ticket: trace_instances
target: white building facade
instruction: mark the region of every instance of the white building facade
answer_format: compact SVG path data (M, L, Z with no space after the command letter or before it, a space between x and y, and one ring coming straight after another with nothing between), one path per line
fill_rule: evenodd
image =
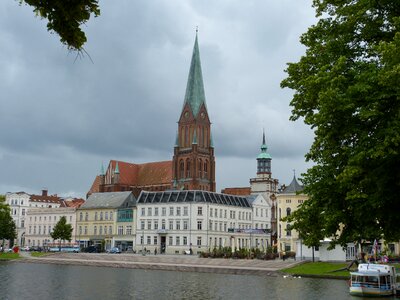
M15 193L7 193L5 197L6 197L6 202L10 207L10 212L13 219L15 223L17 232L17 237L15 243L18 245L24 245L25 235L25 224L26 214L29 208L29 203L30 195L24 192L17 192Z
M76 225L76 208L68 208L60 207L56 208L50 207L52 208L46 207L48 208L32 208L28 210L26 217L26 222L25 245L28 246L34 246L45 247L51 243L55 242L50 235L58 221L64 216L66 217L67 224L71 224L73 229L71 238L71 242L75 242L77 238Z
M229 247L233 250L243 248L267 247L270 242L270 236L268 232L254 229L253 207L246 197L235 196L204 191L181 190L181 191L147 192L143 191L137 200L136 251L140 252L145 250L158 253L181 254L191 249L194 254L207 251L220 247ZM264 221L260 216L256 221L266 227L270 227L267 216Z

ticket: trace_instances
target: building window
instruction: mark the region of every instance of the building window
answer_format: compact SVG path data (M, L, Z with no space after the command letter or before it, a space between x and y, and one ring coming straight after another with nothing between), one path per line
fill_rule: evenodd
M97 226L94 226L94 235L97 235Z
M141 236L140 239L140 244L143 245L144 243L144 236Z
M151 230L152 221L150 220L148 220L147 225L147 229L150 230Z
M181 224L179 219L178 221L177 219L176 224L176 230L180 230L180 224Z
M169 230L173 230L173 220L170 220L169 223Z
M108 220L108 212L105 212L105 220Z
M158 216L159 211L158 207L155 207L154 212L154 216Z
M152 216L152 209L150 206L148 209L148 216Z
M25 209L22 209L22 215L25 215Z
M166 216L166 207L162 207L162 216Z
M84 228L84 234L87 235L88 229L86 225Z
M95 219L96 221L98 217L98 213L96 212L95 212Z
M287 236L291 236L291 233L290 224L287 224L286 227L286 234Z
M176 210L176 216L180 216L181 214L181 207L177 207Z
M210 208L210 217L213 217L213 208Z
M147 245L150 245L151 243L151 236L147 236Z
M202 230L202 221L197 221L197 228L198 230Z
M103 220L103 212L100 212L100 220Z
M102 235L103 234L103 230L102 226L99 226L99 235Z
M79 226L79 235L83 234L82 233L82 226Z
M83 219L83 214L81 211L79 215L79 220L82 221Z
M171 236L169 236L169 245L173 245L173 237Z
M202 242L202 237L197 237L197 246L201 246Z
M287 217L288 215L289 217L291 213L291 209L288 207L286 210Z
M184 216L188 216L188 207L184 207L183 210L183 214Z
M158 227L158 220L154 220L154 229L156 230L160 229Z
M85 215L85 221L88 221L88 212L86 212Z
M126 227L126 235L131 235L132 233L132 227L133 226L129 225L127 226Z
M123 235L123 227L124 226L120 225L118 227L118 235L121 235L119 236Z
M141 208L141 216L145 216L145 208Z
M198 208L198 215L200 216L204 215L202 213L202 208L200 205Z
M213 224L211 219L209 222L209 230L212 231L213 229L213 225L212 227Z
M188 230L188 220L184 220L183 223L183 230Z
M183 238L183 245L187 245L187 238L185 235Z
M225 208L224 213L224 217L226 220L227 216L227 210Z
M154 235L153 240L154 245L158 245L158 238L159 237L155 236Z
M141 230L144 230L145 228L145 221L143 220L141 220Z
M110 220L113 220L113 212L110 212Z
M112 232L112 226L109 226L109 233L111 236Z
M170 207L169 210L169 216L173 216L174 214L174 207Z
M165 226L165 219L162 220L162 225L161 229L165 230L166 229Z
M176 236L176 245L179 246L180 244L180 237L178 236Z

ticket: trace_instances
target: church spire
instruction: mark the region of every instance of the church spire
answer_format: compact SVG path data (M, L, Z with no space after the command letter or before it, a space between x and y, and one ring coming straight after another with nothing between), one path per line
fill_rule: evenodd
M193 51L190 69L189 72L186 90L184 104L188 103L192 111L194 117L196 118L200 108L202 104L206 105L202 74L199 49L198 42L197 29L196 31L196 36Z

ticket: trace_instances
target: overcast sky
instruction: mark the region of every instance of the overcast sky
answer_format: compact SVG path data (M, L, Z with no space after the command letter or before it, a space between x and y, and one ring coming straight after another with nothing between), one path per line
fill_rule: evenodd
M3 0L0 4L0 193L23 191L39 194L42 188L47 188L51 194L85 196L104 162L105 167L111 159L139 163L172 159L177 123L183 103L195 34L195 27L199 27L198 37L207 105L212 124L212 132L215 146L217 191L223 188L249 186L249 179L256 176L256 158L260 151L263 127L266 132L268 150L272 157L272 175L282 183L289 184L293 176L293 168L298 176L311 166L303 159L313 140L313 132L300 121L289 121L291 110L289 104L293 91L279 88L287 62L297 62L306 49L299 43L299 36L316 22L310 0L224 1L163 1L141 0L100 1L101 16L90 20L84 27L88 40L85 48L92 58L78 58L59 42L59 35L47 33L45 21L35 17L30 6L20 6L16 0Z

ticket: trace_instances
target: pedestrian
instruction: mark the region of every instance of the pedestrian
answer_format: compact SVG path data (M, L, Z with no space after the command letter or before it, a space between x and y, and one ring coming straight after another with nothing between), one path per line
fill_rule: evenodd
M155 248L154 251L154 255L157 255L157 248Z

